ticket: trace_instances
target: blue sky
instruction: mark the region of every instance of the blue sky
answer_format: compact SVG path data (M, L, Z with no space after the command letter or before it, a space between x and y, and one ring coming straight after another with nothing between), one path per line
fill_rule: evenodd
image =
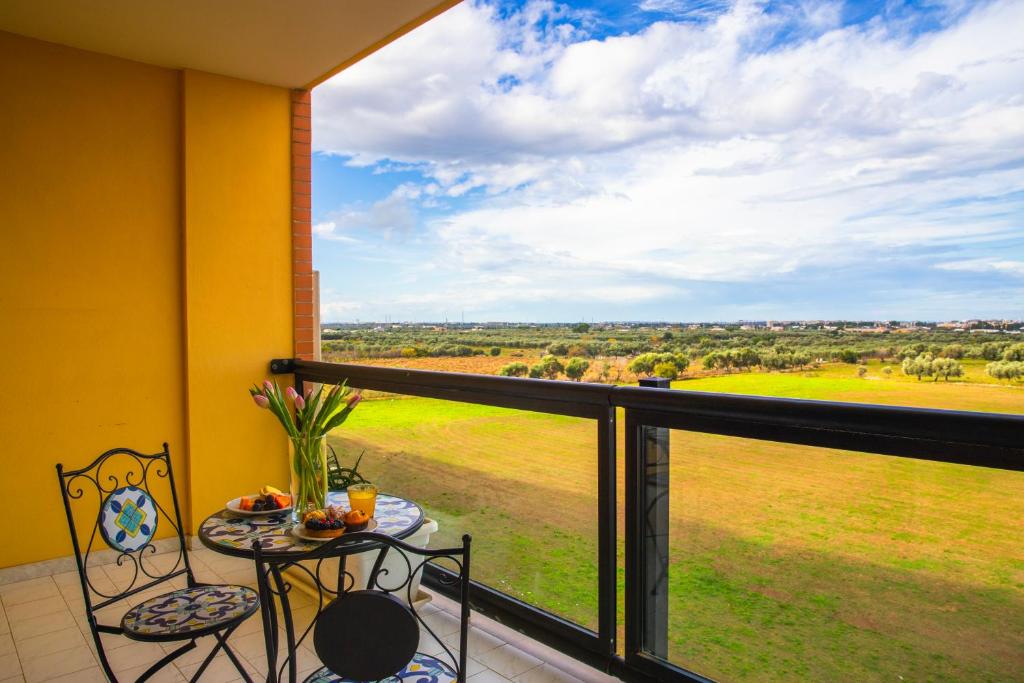
M1024 0L979 2L785 2L653 0L634 2L471 2L467 0L314 90L314 258L321 275L323 321L497 321L800 319L804 318L909 319L1024 318L1024 31Z

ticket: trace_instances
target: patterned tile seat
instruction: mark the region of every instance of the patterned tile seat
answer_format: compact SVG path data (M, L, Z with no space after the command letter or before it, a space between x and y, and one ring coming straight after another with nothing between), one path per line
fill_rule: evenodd
M417 652L413 659L400 672L385 680L390 681L400 681L404 683L454 683L456 679L456 673L451 667L435 657ZM336 675L324 666L313 673L305 679L304 683L358 683L350 679L344 678Z
M196 637L222 630L234 622L240 622L259 609L258 593L250 588L238 585L200 585L167 593L145 601L134 607L123 616L121 625L127 637L138 640L179 640L190 637Z

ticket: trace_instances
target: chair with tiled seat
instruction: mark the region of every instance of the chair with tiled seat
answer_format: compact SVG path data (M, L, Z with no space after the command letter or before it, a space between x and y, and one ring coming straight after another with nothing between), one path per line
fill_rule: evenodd
M252 683L249 674L227 644L228 637L243 621L259 611L259 594L251 588L238 585L213 585L197 583L189 563L167 443L160 452L150 455L123 448L108 450L83 469L64 470L62 463L56 466L82 588L87 618L99 660L109 680L117 681L104 650L100 634L122 635L135 641L184 643L150 666L136 681L147 680L178 657L196 647L196 639L209 636L217 641L191 680L198 680L216 656L223 650L245 681ZM127 609L117 626L101 623L98 614L122 606ZM99 567L114 563L121 569L118 583L111 582ZM186 586L151 595L183 579ZM159 500L169 498L173 506L165 508ZM171 531L158 541L157 531ZM81 534L75 519L84 521Z
M267 652L268 683L284 680L296 683L299 667L298 648L309 640L323 667L305 676L304 683L354 683L358 681L416 681L422 683L465 683L469 616L469 586L470 536L464 535L462 547L434 550L415 547L390 536L372 532L347 533L306 552L285 557L263 552L258 543L253 544ZM445 644L417 611L414 579L429 566L437 571L440 581L458 591L460 607L459 649L456 653ZM316 612L308 626L296 628L289 597L298 579L315 597ZM352 553L380 550L363 588L356 590L354 576L346 570L346 557ZM405 560L406 570L390 577L383 566L388 553L396 553ZM421 637L438 646L444 651L434 655L419 651ZM279 642L279 610L283 621L284 644ZM325 561L338 557L338 567ZM279 662L278 652L285 655Z

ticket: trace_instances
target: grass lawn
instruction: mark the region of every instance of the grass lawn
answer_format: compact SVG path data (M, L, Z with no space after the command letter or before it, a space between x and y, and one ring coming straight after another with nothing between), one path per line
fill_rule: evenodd
M720 680L1016 680L1024 666L1024 474L674 431L671 474L670 656L678 663ZM384 399L364 402L333 439L346 463L365 448L364 470L385 489L418 500L440 524L438 543L453 541L466 531L474 535L474 578L588 626L596 626L596 429L591 421L425 399ZM1024 413L1024 390L981 383L937 383L884 375L875 363L862 380L853 366L830 365L812 373L739 374L678 382L685 389Z

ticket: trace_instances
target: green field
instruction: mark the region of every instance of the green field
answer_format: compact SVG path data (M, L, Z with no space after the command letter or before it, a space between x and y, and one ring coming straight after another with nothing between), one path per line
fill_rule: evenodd
M672 432L671 480L670 659L720 680L1020 680L1024 658L1024 474L684 432ZM364 470L385 489L419 500L442 526L437 543L454 541L466 530L474 535L474 578L588 626L596 626L596 428L585 420L408 397L365 401L333 439L347 462L365 448ZM676 388L821 399L1024 413L1024 390L984 382L936 383L883 374L876 363L862 380L851 365L834 364L809 373L746 373L677 382ZM978 380L979 367L968 363L968 380Z

